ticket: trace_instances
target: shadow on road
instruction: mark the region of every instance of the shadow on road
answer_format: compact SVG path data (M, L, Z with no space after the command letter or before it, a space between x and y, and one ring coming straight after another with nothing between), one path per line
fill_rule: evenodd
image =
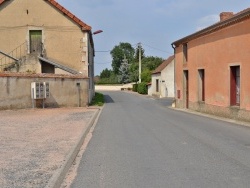
M106 103L114 103L114 100L108 95L104 95L105 104Z
M174 98L160 98L158 99L155 100L161 105L164 106L171 106L174 100Z

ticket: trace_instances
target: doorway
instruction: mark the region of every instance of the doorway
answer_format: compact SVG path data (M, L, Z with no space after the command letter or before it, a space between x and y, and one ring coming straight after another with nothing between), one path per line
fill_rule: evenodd
M29 33L30 37L29 35L30 39L30 53L41 53L42 51L42 30L30 30Z
M189 77L188 70L185 70L183 71L184 75L184 86L183 84L184 90L184 97L183 95L184 99L184 108L188 108L189 106Z
M235 106L233 105L239 106L240 104L240 66L233 66L231 67L230 68L230 100L231 106Z

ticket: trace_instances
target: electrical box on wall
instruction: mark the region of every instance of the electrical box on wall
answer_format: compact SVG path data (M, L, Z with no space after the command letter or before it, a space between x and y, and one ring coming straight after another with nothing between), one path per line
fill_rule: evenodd
M41 99L48 98L50 96L49 83L47 82L32 82L31 85L31 95L32 99Z
M45 98L49 98L50 96L49 82L44 82L45 86Z

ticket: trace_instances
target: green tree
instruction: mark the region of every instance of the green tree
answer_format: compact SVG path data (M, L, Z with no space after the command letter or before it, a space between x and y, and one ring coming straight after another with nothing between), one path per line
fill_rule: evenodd
M119 69L119 82L125 84L125 83L129 83L130 79L129 78L129 66L128 61L125 56L124 54L124 59Z
M130 81L133 82L137 82L139 79L139 63L137 62L132 62L130 65L129 69Z
M115 46L111 51L110 53L112 57L112 65L113 71L115 74L119 74L119 69L123 61L125 55L127 59L129 64L133 62L134 58L135 50L130 43L123 43L121 42L120 44Z
M143 70L141 74L141 78L142 82L146 82L147 83L151 82L151 71L148 69L144 69L146 70Z
M141 55L141 59L145 58L145 51L142 47L143 46L139 46L139 44L135 50L135 61L139 62L139 47L141 47Z
M156 69L163 61L163 59L159 57L149 56L150 57L146 57L142 59L142 70L146 69L151 70L151 71Z
M101 79L104 78L109 78L111 76L112 70L110 70L106 68L107 69L105 69L100 73L100 77Z

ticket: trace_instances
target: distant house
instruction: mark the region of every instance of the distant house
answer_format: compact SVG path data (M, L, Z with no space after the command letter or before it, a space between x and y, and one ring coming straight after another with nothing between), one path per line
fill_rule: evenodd
M152 78L151 85L147 88L149 88L148 93L150 95L152 95L160 97L174 97L174 56L171 56L161 64L153 71L151 76Z
M42 73L62 74L75 75L79 74L89 79L89 85L85 92L89 92L89 102L94 94L94 44L92 36L91 27L82 21L54 0L0 0L0 72L8 71L13 72Z
M249 85L250 76L249 72L250 68L250 10L249 8L236 14L229 12L224 12L220 14L220 21L217 23L199 31L187 36L172 43L172 45L175 49L175 54L176 106L180 108L189 108L195 110L232 118L250 121L250 83Z

